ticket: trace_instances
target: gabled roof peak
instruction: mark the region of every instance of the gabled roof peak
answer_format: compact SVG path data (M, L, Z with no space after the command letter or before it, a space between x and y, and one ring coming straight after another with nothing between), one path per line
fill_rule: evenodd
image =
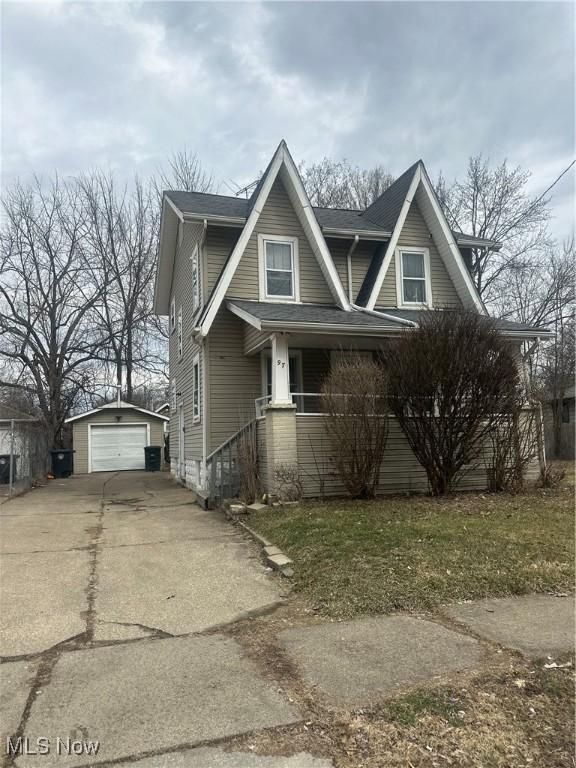
M425 168L422 160L418 160L399 176L371 205L366 208L362 215L376 224L390 230L394 228L399 215L407 193L415 174L419 167Z

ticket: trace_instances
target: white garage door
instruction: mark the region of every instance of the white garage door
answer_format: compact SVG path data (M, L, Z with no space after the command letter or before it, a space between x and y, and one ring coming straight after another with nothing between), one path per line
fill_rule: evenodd
M91 472L106 471L129 470L145 469L144 447L148 444L147 437L147 426L139 424L119 424L117 425L93 425L89 427L91 431Z

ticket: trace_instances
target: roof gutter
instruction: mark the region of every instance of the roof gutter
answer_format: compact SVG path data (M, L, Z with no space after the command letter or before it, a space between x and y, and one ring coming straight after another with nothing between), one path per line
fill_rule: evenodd
M236 227L239 226L244 226L246 219L241 217L232 217L212 215L207 216L202 214L183 213L183 220L186 221L196 222L200 221L215 225Z
M391 234L390 232L381 230L376 231L364 230L353 230L340 228L322 227L322 231L325 236L347 238L358 236L365 239L374 240L380 240L384 241L390 238Z
M402 330L400 329L388 326L366 326L350 325L342 323L314 323L278 321L272 321L262 321L262 331L306 331L320 334L343 333L361 336L375 336L388 335L392 332L398 332Z
M489 248L495 251L499 251L502 247L502 243L497 242L488 240L475 239L473 240L465 238L467 237L460 238L456 235L456 244L468 247L485 248Z
M368 308L351 303L351 307L354 311L358 311L376 317L388 320L409 327L418 327L416 322L403 318L387 314L379 311L367 309Z

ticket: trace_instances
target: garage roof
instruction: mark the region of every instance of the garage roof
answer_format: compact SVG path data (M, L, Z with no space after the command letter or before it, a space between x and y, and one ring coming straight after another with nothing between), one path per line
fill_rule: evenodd
M68 418L64 423L68 423L85 418L95 413L105 410L120 410L125 409L134 410L163 421L169 421L169 417L162 415L162 414L150 411L124 401L115 401Z

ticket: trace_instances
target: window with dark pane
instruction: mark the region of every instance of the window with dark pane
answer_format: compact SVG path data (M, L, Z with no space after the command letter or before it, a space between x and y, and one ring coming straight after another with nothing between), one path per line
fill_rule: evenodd
M293 264L292 245L289 243L267 241L265 244L266 274L266 292L268 296L292 298L294 296L293 279Z
M426 295L425 262L423 253L411 252L402 252L403 299L404 303L426 303L427 300Z

